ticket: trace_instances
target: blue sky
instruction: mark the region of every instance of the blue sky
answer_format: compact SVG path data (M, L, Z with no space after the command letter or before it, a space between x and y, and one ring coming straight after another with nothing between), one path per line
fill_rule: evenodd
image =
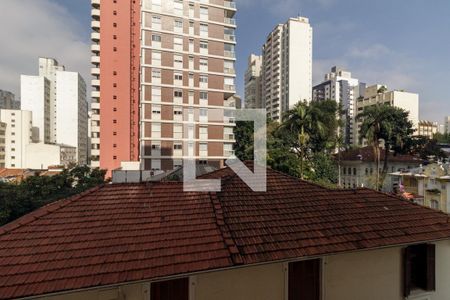
M450 1L446 0L303 0L236 0L239 11L237 15L238 27L238 63L238 92L243 96L243 77L249 53L258 53L266 36L276 24L284 22L288 17L300 14L309 18L314 30L314 80L316 84L334 64L351 70L355 77L368 84L383 83L394 89L403 89L420 94L421 108L421 118L442 122L445 115L450 115ZM0 22L0 38L4 37L10 40L13 35L17 40L0 49L0 88L18 91L18 74L32 74L37 72L35 60L40 55L55 56L75 71L79 71L88 79L89 67L90 0L1 0L0 10L10 12ZM24 6L30 14L22 15ZM58 43L65 43L65 47L58 46Z

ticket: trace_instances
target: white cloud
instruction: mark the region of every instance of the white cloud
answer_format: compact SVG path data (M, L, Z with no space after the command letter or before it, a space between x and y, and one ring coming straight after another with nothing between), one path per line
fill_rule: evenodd
M389 48L384 45L380 44L375 44L367 47L361 48L363 47L353 47L351 48L349 53L352 57L356 58L367 59L376 59L384 57L390 54L391 52Z
M90 60L89 43L80 35L82 25L78 23L70 13L63 7L49 0L1 0L0 9L3 13L0 19L0 40L3 41L0 50L0 89L12 90L19 97L20 83L20 74L37 75L38 71L38 56L53 57L66 66L68 70L80 72L87 82L89 81Z

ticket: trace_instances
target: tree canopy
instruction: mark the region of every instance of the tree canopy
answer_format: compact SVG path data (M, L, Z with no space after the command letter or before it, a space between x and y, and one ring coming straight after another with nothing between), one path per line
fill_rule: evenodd
M91 169L86 166L81 166L68 170L64 170L59 174L51 176L43 176L37 175L29 177L19 183L8 183L0 182L0 226L12 221L36 209L53 202L79 193L103 183L106 171L98 169Z

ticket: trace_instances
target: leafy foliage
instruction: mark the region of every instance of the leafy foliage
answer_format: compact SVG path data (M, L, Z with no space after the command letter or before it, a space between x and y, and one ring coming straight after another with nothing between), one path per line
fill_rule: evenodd
M5 183L0 182L0 225L3 225L39 208L60 199L74 195L101 184L104 183L106 171L98 169L91 169L86 166L80 166L69 170L65 170L59 174L52 176L32 176L17 184Z
M337 168L332 156L337 135L338 121L336 117L338 108L335 101L323 101L310 103L300 102L284 116L284 120L281 124L268 120L267 129L267 145L268 155L267 159L268 165L274 169L293 176L316 182L323 185L333 185L337 183ZM236 156L242 160L253 159L253 124L246 122L237 122L235 133L237 142L235 149Z
M360 136L361 140L365 138L369 145L373 147L376 166L376 174L375 187L380 190L388 171L388 162L389 154L392 150L396 153L400 153L405 146L409 138L414 132L412 122L408 119L409 113L402 109L384 104L376 105L367 107L356 118L362 121L360 132ZM380 174L380 160L381 154L380 152L381 140L384 141L384 147L385 157L382 171Z

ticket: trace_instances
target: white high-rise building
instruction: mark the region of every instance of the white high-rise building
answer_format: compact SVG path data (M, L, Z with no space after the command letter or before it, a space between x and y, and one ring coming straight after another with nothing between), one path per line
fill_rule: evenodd
M265 107L265 103L263 107L262 104L261 76L262 64L262 56L254 55L256 54L251 54L248 60L248 67L245 76L245 107L250 109L255 108L260 108Z
M450 116L447 116L444 121L444 129L445 133L450 133Z
M51 143L51 136L50 125L51 121L50 116L50 82L46 77L40 76L33 76L21 75L21 110L33 112L33 142Z
M56 82L57 90L56 97L57 101L56 120L56 143L76 147L78 156L77 160L79 164L87 164L88 130L88 105L86 99L86 84L82 77L77 72L56 71Z
M313 31L308 18L300 17L296 18L291 18L284 24L278 25L268 36L263 48L262 77L262 100L268 112L268 117L277 121L282 118L283 113L287 111L300 101L311 101L312 97L312 49Z
M5 159L6 151L5 152L6 143L5 145L6 139L6 130L7 124L3 122L0 122L0 168L5 168Z
M32 142L32 111L12 110L1 109L0 112L0 122L5 123L6 125L4 137L4 150L5 156L4 163L6 168L26 168L25 158L26 156L26 146Z
M82 77L76 72L69 72L55 60L50 58L39 58L39 76L21 76L22 110L28 110L33 112L33 143L58 144L77 148L77 163L82 164L87 164L88 122L88 118L87 114L88 106L86 99L86 84Z
M323 82L313 87L313 101L333 100L340 104L344 114L341 116L344 126L341 131L344 144L349 145L355 144L354 143L353 125L355 121L356 103L357 98L364 96L366 86L364 83L360 83L358 79L352 77L351 72L346 71L335 66L332 68L330 73L326 74Z
M56 73L59 71L64 71L65 67L58 64L56 60L52 58L47 58L39 57L39 76L43 76L49 80L49 116L50 120L49 124L50 136L50 143L57 143L57 135L56 131L57 121L57 108L56 97L57 93L56 88Z

